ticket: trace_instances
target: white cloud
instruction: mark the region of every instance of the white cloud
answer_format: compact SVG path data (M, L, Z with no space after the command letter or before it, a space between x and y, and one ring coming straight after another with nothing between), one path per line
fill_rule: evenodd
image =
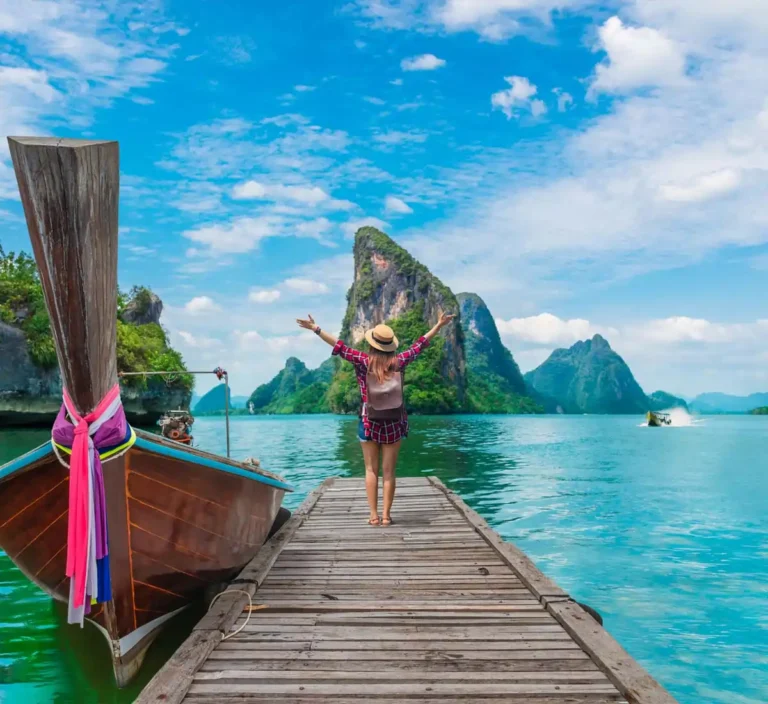
M590 90L590 94L602 92L619 93L639 88L659 86L673 86L682 84L685 76L685 53L680 46L661 31L650 27L636 27L626 26L618 17L614 16L606 21L599 30L599 48L607 52L607 60L596 67L595 77Z
M354 44L355 46L358 50L362 50L366 48L367 44L367 43L361 40L355 40Z
M311 92L317 89L316 88L315 86L307 85L303 85L299 84L301 85L296 85L294 86L294 90L298 92Z
M6 66L0 66L0 90L5 91L11 89L21 89L45 103L50 103L62 97L60 93L50 85L48 74L44 71L25 68Z
M432 54L422 54L422 55L406 58L401 61L401 68L405 71L429 71L444 67L446 65L446 61Z
M330 289L327 284L310 279L302 278L289 278L284 281L283 285L291 290L304 295L321 294L328 293Z
M741 176L739 172L733 169L724 169L712 173L702 175L685 185L663 184L660 189L662 197L668 201L684 203L690 203L701 202L724 196L738 188L741 182Z
M188 301L184 308L186 312L192 315L199 315L213 313L220 311L221 309L209 296L197 296Z
M551 91L557 96L557 102L558 112L565 112L574 104L574 98L570 93L566 92L559 88L555 88Z
M380 230L385 231L390 227L389 223L375 217L368 217L361 219L347 222L342 225L342 229L349 238L352 238L359 229L363 227L374 227Z
M319 187L314 186L288 186L279 184L267 185L251 180L234 186L232 193L232 197L237 200L266 199L279 201L286 200L293 201L310 205L315 205L328 199L329 195Z
M512 87L495 93L491 97L491 103L494 109L501 109L508 119L519 115L520 111L529 111L535 118L547 112L547 108L543 101L533 98L537 93L537 87L531 83L527 78L518 76L508 76L503 79Z
M383 106L387 102L377 97L367 96L363 96L362 100L368 103L378 106Z
M392 196L387 196L385 202L386 211L401 214L408 214L413 213L413 209L405 202L399 198Z
M242 253L251 251L256 248L263 239L284 234L283 229L284 222L281 218L272 216L241 217L225 223L206 225L190 230L185 231L181 234L188 239L207 245L212 253Z
M501 335L540 345L570 345L577 341L592 337L596 332L587 319L575 319L565 320L549 313L543 313L538 315L524 318L514 318L507 320L497 319L496 323Z
M273 303L279 299L281 295L280 291L275 289L263 289L261 290L251 290L248 297L249 301L256 303L263 304Z
M233 332L238 344L241 348L251 348L255 346L259 346L265 341L262 335L256 331L242 331L236 330Z
M707 320L682 316L676 316L668 318L652 320L640 325L629 326L629 335L639 340L645 340L655 343L686 343L729 344L763 340L768 339L768 320L759 320L752 323L718 323Z
M396 86L402 86L403 84L403 79L399 78L390 81L390 84Z
M392 29L411 29L431 33L438 29L449 32L474 31L487 41L501 41L515 34L530 30L550 27L552 13L578 9L596 3L592 0L355 0L351 6L356 8L358 14L370 22L374 27Z
M426 133L414 130L406 132L403 131L391 130L392 131L380 132L373 135L373 140L380 143L390 146L406 143L422 143L426 141L428 137Z
M247 64L251 62L256 45L250 37L234 35L235 36L220 36L215 38L213 42L217 50L216 56L222 63L232 66L238 66Z
M213 349L221 346L220 340L212 338L196 336L188 332L179 330L177 334L181 339L186 347L200 349Z
M107 1L74 0L25 2L2 1L0 6L0 135L50 134L54 127L64 123L79 132L91 125L95 109L110 106L116 99L124 97L159 80L176 48L159 28L165 25L159 4L152 5L126 0L117 14ZM4 143L0 147L0 198L18 198L6 147ZM131 30L126 19L140 10L145 21ZM138 96L137 101L150 99Z
M286 113L284 114L262 119L260 124L271 125L275 125L279 127L285 127L289 125L308 125L311 121L306 117L300 114L294 113Z

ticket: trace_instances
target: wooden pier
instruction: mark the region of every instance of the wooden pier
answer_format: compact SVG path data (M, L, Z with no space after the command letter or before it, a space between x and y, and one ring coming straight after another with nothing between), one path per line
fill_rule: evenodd
M371 702L458 702L509 701L542 704L672 704L676 701L620 647L596 621L539 571L523 553L499 537L482 518L436 478L399 479L391 527L366 526L368 511L362 479L331 479L318 488L215 603L184 644L142 692L136 704L209 704L225 702L274 702L284 704Z

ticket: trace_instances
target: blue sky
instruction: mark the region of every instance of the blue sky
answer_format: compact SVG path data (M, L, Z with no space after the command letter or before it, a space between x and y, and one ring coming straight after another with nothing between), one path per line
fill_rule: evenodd
M327 352L315 338L294 331L294 317L311 312L326 329L338 330L352 273L351 235L360 224L376 224L413 252L455 291L473 291L485 298L522 369L532 369L556 348L601 331L630 364L643 388L691 395L711 389L741 394L768 388L768 206L768 16L759 0L326 0L283 3L177 1L0 0L0 132L118 139L121 147L120 283L150 285L165 300L164 324L191 367L226 366L237 393L247 393L278 371L289 354L316 365ZM5 144L0 146L0 241L6 249L30 249Z

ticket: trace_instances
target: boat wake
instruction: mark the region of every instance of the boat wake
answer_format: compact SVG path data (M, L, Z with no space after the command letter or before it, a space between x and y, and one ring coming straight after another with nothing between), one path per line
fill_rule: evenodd
M695 427L705 422L705 419L697 418L693 416L684 409L680 408L674 408L663 411L670 419L670 423L667 427ZM645 421L638 427L647 427L649 422Z

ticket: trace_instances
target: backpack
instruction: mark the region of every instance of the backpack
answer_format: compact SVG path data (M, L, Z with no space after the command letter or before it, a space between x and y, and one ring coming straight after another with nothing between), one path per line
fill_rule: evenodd
M391 371L389 377L380 383L373 373L368 372L366 377L368 397L367 406L367 415L370 420L379 421L395 421L401 419L404 407L403 386L403 375L401 371Z

